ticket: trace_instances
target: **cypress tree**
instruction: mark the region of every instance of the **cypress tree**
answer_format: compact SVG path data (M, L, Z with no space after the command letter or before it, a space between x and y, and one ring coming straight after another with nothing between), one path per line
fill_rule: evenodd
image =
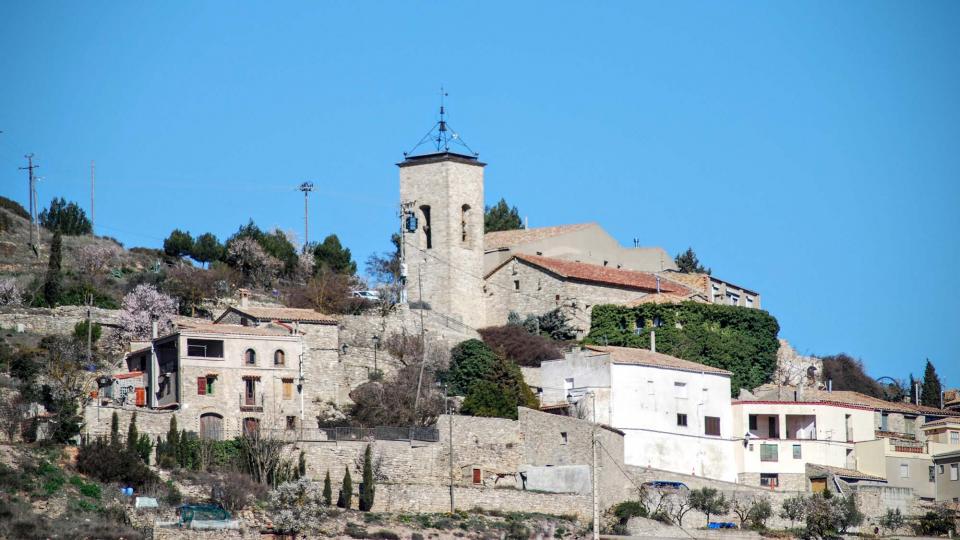
M178 460L181 466L188 469L192 467L192 455L189 438L185 429L182 429L180 433L178 453Z
M60 232L55 232L52 240L47 272L43 288L43 298L46 306L53 307L57 305L61 296L62 288L61 284L62 240Z
M932 363L927 358L925 368L923 381L921 389L921 404L926 406L939 408L942 388L940 379Z
M179 450L180 446L179 441L179 432L175 415L171 416L170 423L166 439L165 450L172 457L175 462L179 464L180 461L179 456Z
M117 444L119 441L119 421L118 412L114 411L111 417L111 423L110 440L111 444Z
M913 404L918 404L916 400L916 379L911 372L909 379L909 393L908 391L909 398L909 402Z
M370 511L374 505L375 487L375 483L372 468L372 452L371 445L367 444L364 456L362 487L359 502L359 509L362 511Z
M298 468L297 473L298 473L297 478L302 478L306 476L306 467L305 452L301 450L299 454Z
M130 423L128 427L128 431L126 443L128 450L132 452L136 452L139 436L137 427L136 422L136 412L134 412L131 417Z
M350 509L352 501L352 479L350 473L349 468L345 466L345 471L338 499L338 506L345 509Z
M332 488L330 475L329 470L326 473L322 495L325 506L331 506L332 502Z

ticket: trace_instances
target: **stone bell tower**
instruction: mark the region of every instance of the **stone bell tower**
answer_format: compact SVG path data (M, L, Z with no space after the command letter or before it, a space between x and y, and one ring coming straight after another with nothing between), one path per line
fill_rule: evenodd
M484 327L485 310L483 304L484 165L476 156L448 151L450 142L459 142L459 136L451 132L444 119L444 111L441 105L441 118L435 127L436 152L408 156L398 164L400 171L400 196L405 215L403 221L403 249L406 266L406 287L408 300L412 307L423 305L434 312L454 318L473 328Z

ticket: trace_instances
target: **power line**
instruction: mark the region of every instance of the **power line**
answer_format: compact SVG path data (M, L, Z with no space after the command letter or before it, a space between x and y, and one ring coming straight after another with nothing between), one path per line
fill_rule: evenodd
M19 170L28 170L30 218L31 219L30 236L30 244L36 255L39 257L39 252L37 248L37 243L39 240L39 228L37 207L36 180L34 173L34 169L39 168L39 165L34 165L32 160L35 154L31 153L24 156L28 159L28 167L19 167Z

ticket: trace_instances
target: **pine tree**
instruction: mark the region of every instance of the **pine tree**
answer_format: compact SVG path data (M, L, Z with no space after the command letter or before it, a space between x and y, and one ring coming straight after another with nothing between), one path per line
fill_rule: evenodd
M368 444L365 451L363 466L363 472L362 489L360 494L359 507L360 511L370 511L374 505L375 487L375 482L373 474L372 455L372 449L370 444Z
M111 423L110 440L111 444L117 444L119 441L119 421L118 412L114 411L111 418Z
M345 466L345 471L338 499L338 506L345 509L350 509L352 501L352 479L350 473L349 468Z
M357 267L348 248L343 247L336 234L331 234L324 239L322 243L315 245L313 252L317 272L323 269L331 271L338 274L353 275L356 273Z
M932 363L927 358L921 390L921 404L926 406L939 408L941 396L942 387L940 379Z
M685 252L676 255L675 262L680 272L685 273L693 273L710 274L711 270L703 266L700 262L696 254L690 246Z
M490 232L521 229L523 228L522 221L516 206L510 207L502 197L501 199L495 206L489 206L485 208L484 223L484 232Z
M62 253L62 240L60 232L55 232L52 240L47 272L43 287L43 299L45 306L54 307L58 304L62 291L61 275Z
M325 506L331 506L332 502L332 488L330 475L329 470L326 473L322 495Z
M134 412L131 417L130 423L128 427L128 431L126 443L128 450L132 452L137 452L137 444L139 439L139 435L136 423L136 412Z

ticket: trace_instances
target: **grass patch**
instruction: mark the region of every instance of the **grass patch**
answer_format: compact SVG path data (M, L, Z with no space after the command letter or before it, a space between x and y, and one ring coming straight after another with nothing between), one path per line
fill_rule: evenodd
M51 496L60 491L60 489L66 484L66 479L62 475L58 475L49 477L43 484L42 488L44 492L47 496Z

